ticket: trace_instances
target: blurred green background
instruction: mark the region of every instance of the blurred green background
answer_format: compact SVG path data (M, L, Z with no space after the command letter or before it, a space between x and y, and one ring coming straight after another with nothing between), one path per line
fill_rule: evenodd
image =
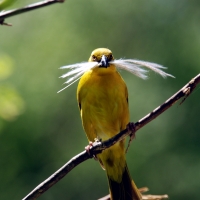
M61 89L65 80L57 79L67 70L58 70L62 66L88 60L90 54L95 48L102 47L110 48L116 58L135 58L158 63L168 67L167 72L174 75L175 79L170 78L164 79L153 72L149 73L149 79L145 81L125 72L121 72L128 86L131 117L131 121L135 122L158 106L200 72L200 5L198 1L147 0L111 0L107 1L93 0L69 0L62 4L57 4L7 19L6 22L12 23L13 27L0 26L0 180L0 200L6 200L21 199L40 183L64 164L75 155L83 150L88 143L82 127L76 100L76 91L77 83L57 95L57 91ZM132 143L127 156L128 165L132 176L138 187L149 186L151 194L168 194L172 200L178 200L199 199L200 175L200 85L195 91L181 106L177 103L158 118L137 132L137 138ZM105 173L96 161L90 159L76 168L62 180L41 196L40 200L69 199L96 199L108 194L108 187ZM10 9L34 3L34 1L27 0L16 2Z

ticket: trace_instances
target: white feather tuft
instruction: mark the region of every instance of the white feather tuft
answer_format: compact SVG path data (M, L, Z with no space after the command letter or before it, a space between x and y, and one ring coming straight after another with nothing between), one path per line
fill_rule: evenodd
M167 76L175 78L174 76L163 71L162 69L166 69L166 67L164 67L161 65L154 63L143 61L131 59L118 59L120 60L115 60L108 63L113 64L117 67L115 68L117 68L125 70L143 79L147 79L148 76L147 75L148 70L142 68L142 67L146 67L159 74L163 77L166 78ZM67 84L67 86L60 90L58 93L62 91L71 85L78 80L79 80L82 75L87 71L93 68L98 66L100 64L97 62L85 62L81 63L78 63L61 67L61 69L70 69L72 70L62 75L60 78L68 78L68 80L63 84Z
M163 77L166 78L168 76L175 78L173 75L167 73L160 69L166 69L166 67L164 67L161 65L154 63L143 61L131 59L118 59L120 60L115 60L109 63L114 63L117 68L125 70L130 72L143 79L145 79L149 76L146 75L148 71L142 68L143 67L149 68L150 69L155 72L159 74Z
M67 84L68 85L59 91L58 92L58 93L62 91L71 85L78 80L79 80L82 75L87 71L97 66L98 64L98 62L85 62L81 63L78 63L71 65L64 66L59 69L70 69L72 70L62 75L60 78L68 78L68 80L63 84Z

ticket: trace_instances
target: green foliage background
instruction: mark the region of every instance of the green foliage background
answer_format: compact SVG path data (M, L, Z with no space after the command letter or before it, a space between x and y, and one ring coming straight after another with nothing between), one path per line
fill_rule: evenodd
M144 81L126 72L121 72L128 86L131 117L131 121L136 121L162 103L185 84L200 72L200 5L198 1L146 0L111 0L107 1L93 0L69 0L62 4L57 4L7 19L6 22L12 23L13 27L0 26L0 180L0 200L21 199L36 186L69 160L73 156L82 151L88 142L83 131L76 101L76 91L77 83L60 93L56 94L63 86L63 80L57 78L67 71L57 69L61 66L87 60L92 50L99 47L106 47L112 50L115 58L135 58L158 63L168 67L167 72L175 75L176 79L169 78L163 79L151 71L149 80ZM171 199L192 200L199 200L198 190L200 186L200 92L199 87L181 106L175 105L137 133L137 138L132 143L127 155L128 165L133 178L139 187L148 186L151 194L168 194ZM40 197L41 200L67 199L96 199L109 193L105 173L96 161L90 160L77 167L61 181ZM25 1L17 1L12 7L19 7L34 2L27 0Z

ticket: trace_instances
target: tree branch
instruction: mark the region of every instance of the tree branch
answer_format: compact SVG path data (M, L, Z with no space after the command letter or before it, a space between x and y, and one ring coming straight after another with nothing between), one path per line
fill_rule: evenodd
M129 130L125 129L113 137L108 140L101 142L96 140L90 150L90 155L85 151L82 152L74 157L69 161L66 164L53 174L47 179L39 185L25 197L24 196L23 200L33 200L37 198L43 193L51 187L60 180L74 168L79 164L90 158L94 158L92 156L100 153L107 148L108 148L123 139L128 135L130 134ZM170 107L180 99L183 98L183 99L180 104L182 104L188 96L192 93L195 88L200 82L200 74L197 75L197 76L192 79L181 89L161 105L155 109L150 113L135 123L135 131L139 130L141 128L154 119Z
M0 25L5 25L10 26L12 25L4 22L6 18L7 18L26 12L37 9L43 7L53 4L58 3L62 3L66 0L47 0L45 1L44 1L32 4L19 9L16 9L8 11L4 11L0 12Z

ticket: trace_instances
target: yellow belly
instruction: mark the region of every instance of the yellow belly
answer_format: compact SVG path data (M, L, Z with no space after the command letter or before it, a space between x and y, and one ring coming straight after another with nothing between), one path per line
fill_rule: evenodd
M127 96L128 96L126 86L121 76L117 72L100 76L92 74L87 73L81 79L79 83L78 90L78 98L81 105L81 115L83 126L89 140L90 141L94 141L95 138L105 140L115 135L125 128L129 121L129 111L128 107ZM106 170L109 177L116 181L120 182L121 176L123 172L125 164L125 149L124 145L125 141L122 141L115 144L115 145L99 154L98 157ZM82 82L83 79L84 85Z

